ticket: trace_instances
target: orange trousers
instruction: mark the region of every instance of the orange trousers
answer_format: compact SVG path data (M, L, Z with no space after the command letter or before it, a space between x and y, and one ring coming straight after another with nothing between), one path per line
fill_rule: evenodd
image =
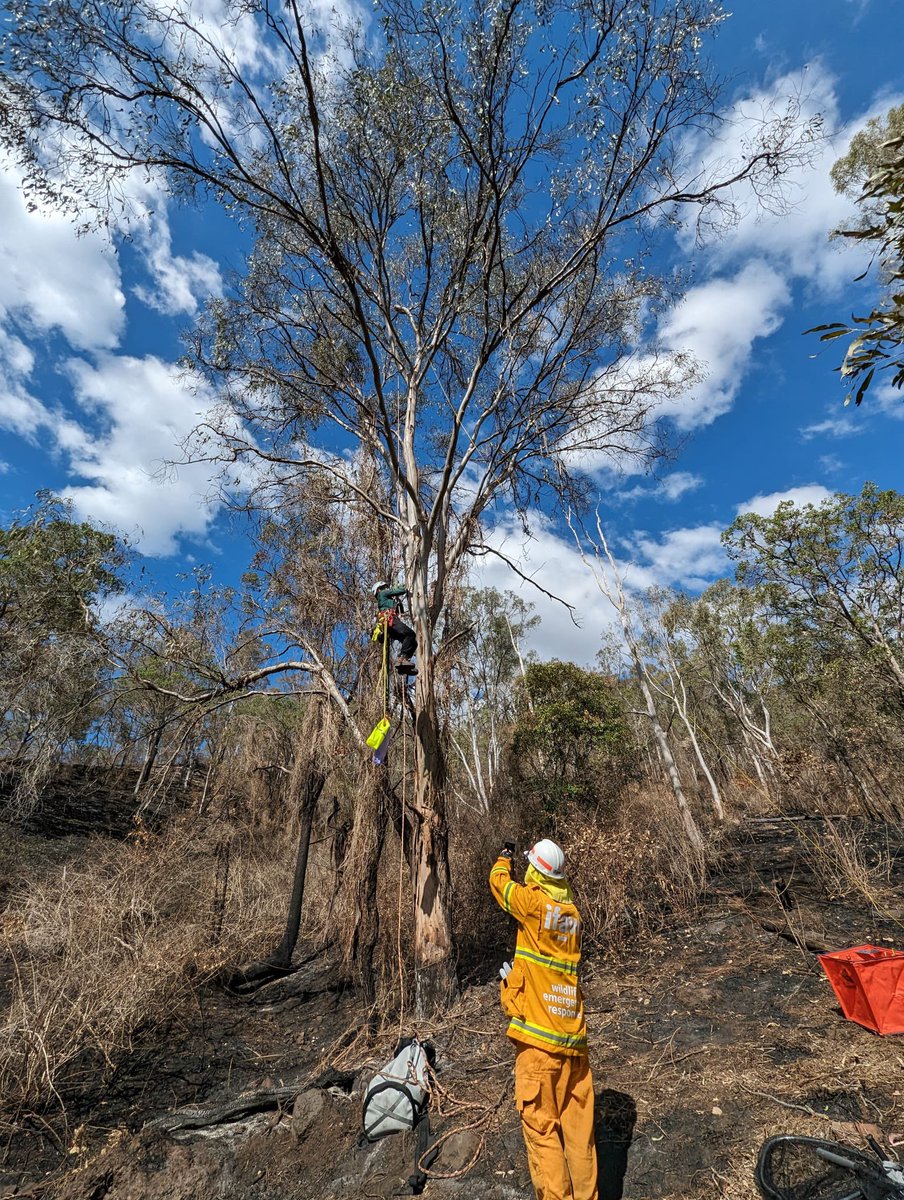
M521 1120L531 1176L537 1200L598 1200L597 1161L594 1137L594 1097L592 1077L587 1057L561 1055L525 1045L516 1045L515 1097Z

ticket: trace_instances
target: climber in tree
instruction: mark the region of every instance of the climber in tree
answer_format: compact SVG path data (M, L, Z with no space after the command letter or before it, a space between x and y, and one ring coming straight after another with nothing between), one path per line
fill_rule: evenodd
M417 674L416 669L412 660L417 648L416 636L413 630L400 619L402 598L408 594L404 587L391 587L387 581L380 581L374 585L373 591L378 609L377 628L384 637L387 633L391 640L399 642L399 656L395 668L402 674Z

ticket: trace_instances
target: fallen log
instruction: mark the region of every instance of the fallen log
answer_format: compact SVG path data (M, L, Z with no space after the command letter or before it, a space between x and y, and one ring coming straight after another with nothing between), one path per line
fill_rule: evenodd
M798 932L792 929L787 925L767 919L755 918L762 929L767 932L773 933L805 950L815 954L821 954L829 952L830 948L828 944L814 932L805 930Z
M252 1114L277 1108L288 1102L292 1102L305 1087L303 1082L294 1085L262 1090L245 1094L220 1104L207 1107L187 1106L151 1120L143 1126L143 1130L156 1130L167 1133L182 1129L198 1129L236 1121Z

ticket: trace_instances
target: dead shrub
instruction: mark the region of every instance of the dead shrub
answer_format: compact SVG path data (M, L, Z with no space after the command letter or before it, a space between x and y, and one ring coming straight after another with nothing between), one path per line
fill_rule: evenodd
M570 878L583 922L585 951L591 948L609 953L627 940L638 938L661 926L667 914L691 911L704 883L706 866L686 841L672 796L661 788L631 788L617 812L606 817L598 814L576 815L564 825L565 836L561 838L569 864Z
M34 1105L61 1096L66 1070L84 1058L111 1067L138 1027L164 1023L191 997L196 987L228 963L237 963L275 943L283 920L292 855L256 843L248 832L216 822L198 830L185 821L160 836L140 830L123 844L94 840L76 865L66 864L17 889L4 913L4 939L13 967L12 1002L0 1032L0 1104L8 1108ZM230 856L224 877L222 850L224 839L245 844Z
M537 837L552 836L564 847L569 878L583 920L585 950L609 951L662 925L669 913L689 911L704 884L706 866L687 843L671 793L664 788L630 786L624 790L620 803L592 808L580 804L564 805L552 816L536 809L530 813L512 797L490 818L461 812L450 846L455 902L455 919L461 977L490 978L510 948L511 932L489 892L488 873L504 838L517 836L520 849L526 849ZM519 855L514 864L515 876L521 879L526 865Z
M850 821L840 822L825 820L819 829L811 831L801 828L800 835L806 847L806 857L830 898L856 896L866 901L875 912L886 917L892 876L893 857L887 843L877 848L869 844L876 834L876 826L859 828Z

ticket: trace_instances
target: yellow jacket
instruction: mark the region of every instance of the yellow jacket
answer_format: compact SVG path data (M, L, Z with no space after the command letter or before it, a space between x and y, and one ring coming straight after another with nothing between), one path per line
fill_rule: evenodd
M511 1018L507 1033L516 1042L567 1055L582 1055L588 1053L582 994L577 975L580 958L580 917L567 885L529 883L522 885L511 879L511 860L501 855L492 868L489 881L493 895L502 908L516 919L519 925L513 968L500 989L503 1010Z

